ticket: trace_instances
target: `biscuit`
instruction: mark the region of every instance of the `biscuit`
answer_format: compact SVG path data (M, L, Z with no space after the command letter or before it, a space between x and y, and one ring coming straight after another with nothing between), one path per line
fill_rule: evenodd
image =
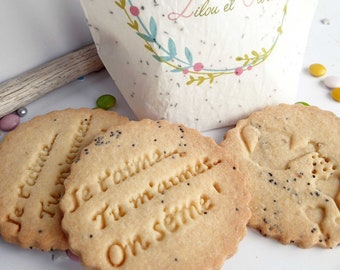
M58 205L64 191L63 183L70 171L71 164L77 156L81 148L89 143L97 133L102 132L111 126L128 122L127 118L120 116L115 112L98 109L93 110L85 108L79 109L67 109L60 111L56 111L40 116L20 125L13 131L7 134L0 146L0 232L3 240L20 244L23 248L37 248L42 250L59 249L63 250L68 248L68 242L60 226L62 215Z
M239 241L246 235L246 225L250 216L248 204L250 196L242 174L238 170L234 162L229 159L223 150L210 138L202 136L198 131L164 121L156 121L145 119L111 129L95 138L93 142L82 150L79 161L73 164L71 173L65 182L65 194L60 204L63 214L62 226L67 234L71 250L80 257L84 266L91 269L219 269L227 258L231 257L236 252Z
M246 175L252 197L250 205L252 213L249 226L258 230L264 235L278 240L284 244L294 244L303 248L309 248L315 246L331 248L337 246L340 240L340 135L340 119L331 112L324 111L316 107L309 107L298 104L294 105L281 104L277 106L268 107L252 114L246 119L240 120L235 127L226 133L224 140L221 144L229 154L233 154L240 166L240 170Z

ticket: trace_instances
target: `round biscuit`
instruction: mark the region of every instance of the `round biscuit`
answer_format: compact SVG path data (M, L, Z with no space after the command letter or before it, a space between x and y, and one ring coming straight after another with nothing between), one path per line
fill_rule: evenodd
M308 248L315 246L331 248L337 246L340 241L340 136L340 119L331 112L324 111L316 107L297 104L293 105L281 104L282 105L268 107L252 114L246 119L240 120L235 127L227 132L221 145L239 162L241 171L245 173L252 197L250 205L252 213L249 226L258 230L264 235L278 240L284 244L294 244L303 248Z
M59 249L63 250L68 248L68 242L61 228L61 222L62 214L59 208L59 202L64 192L63 182L70 172L71 164L77 157L81 148L91 142L96 134L104 131L113 125L122 124L128 122L128 118L120 116L115 112L98 109L93 110L85 108L79 109L67 109L59 111L54 111L44 115L38 116L27 122L21 124L6 136L0 145L0 234L4 240L20 244L23 248L37 248L43 250Z
M64 217L61 224L67 234L72 251L80 257L84 265L90 269L196 269L220 269L225 260L235 254L239 241L246 235L246 225L250 216L248 205L250 198L243 176L221 148L210 138L202 136L198 131L164 121L156 121L146 119L111 129L99 136L87 147L81 153L79 161L73 164L71 173L65 182L65 194L60 204Z

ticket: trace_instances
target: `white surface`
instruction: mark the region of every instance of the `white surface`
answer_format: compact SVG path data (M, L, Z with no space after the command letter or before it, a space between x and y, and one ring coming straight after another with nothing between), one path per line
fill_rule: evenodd
M0 12L0 30L2 34L0 46L0 82L59 55L69 50L75 49L90 40L81 12L78 0L60 0L56 1L36 0L2 0ZM301 71L300 88L297 101L305 101L309 103L334 112L340 117L340 104L332 100L329 89L323 86L321 78L315 78L309 75L306 70L311 63L320 62L328 68L328 75L340 76L340 0L321 0L311 31L304 62L305 69ZM315 248L305 250L292 246L285 246L273 240L265 238L252 230L248 230L248 234L240 244L238 252L224 264L223 270L262 270L266 269L277 270L299 270L303 269L314 270L318 269L331 270L340 270L340 247L331 250ZM78 80L66 86L51 93L27 106L28 114L22 121L26 121L36 115L57 109L69 107L94 107L96 98L105 93L112 93L118 98L118 103L114 110L124 115L134 118L130 110L115 87L107 73L103 71L86 77L84 80ZM6 243L0 239L0 270L17 269L31 270L44 269L59 270L66 269L77 270L84 269L77 263L71 261L60 253L45 253L35 250L25 250L15 245ZM219 142L227 128L217 130L204 133L213 137ZM71 20L71 28L62 18L71 14L75 16ZM330 19L330 25L324 25L320 21L325 18ZM55 35L53 40L46 39L52 31ZM42 12L47 22L42 22L43 18L38 19ZM32 24L38 28L33 29L27 24ZM82 29L78 35L76 29Z

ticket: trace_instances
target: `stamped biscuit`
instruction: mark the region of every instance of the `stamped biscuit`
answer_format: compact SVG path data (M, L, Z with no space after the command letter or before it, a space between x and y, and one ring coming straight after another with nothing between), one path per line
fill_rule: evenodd
M60 111L56 111L40 116L20 125L6 136L0 146L0 234L4 240L20 244L23 248L34 247L42 250L59 249L68 249L68 244L60 225L62 216L59 206L59 202L64 192L63 182L70 172L71 164L78 155L81 148L91 142L95 135L106 130L111 126L125 123L129 120L113 112L99 109L94 110L84 108L80 109L68 109Z
M291 243L304 248L318 246L331 248L337 246L340 241L340 136L340 119L330 112L324 111L316 107L309 107L301 105L281 105L270 107L254 113L247 119L242 120L237 123L236 127L228 131L222 144L229 154L234 154L249 183L252 199L250 204L252 213L249 226L259 230L262 234L280 241L285 244Z
M108 130L105 134L96 137L90 145L82 150L80 160L73 165L71 173L65 182L65 194L60 204L64 217L61 225L67 233L72 251L79 255L84 265L90 269L219 269L227 258L236 252L239 241L244 237L250 214L248 203L250 199L243 176L233 162L229 160L224 151L211 138L203 137L198 131L164 121L154 121L145 119Z

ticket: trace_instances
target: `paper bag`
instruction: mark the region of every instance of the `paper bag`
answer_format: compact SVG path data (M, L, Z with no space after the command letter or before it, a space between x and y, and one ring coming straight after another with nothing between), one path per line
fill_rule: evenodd
M238 120L263 107L280 103L294 103L309 28L318 0L143 0L81 0L92 36L96 44L99 55L118 88L135 114L139 118L166 119L172 122L178 122L202 131L234 124Z

